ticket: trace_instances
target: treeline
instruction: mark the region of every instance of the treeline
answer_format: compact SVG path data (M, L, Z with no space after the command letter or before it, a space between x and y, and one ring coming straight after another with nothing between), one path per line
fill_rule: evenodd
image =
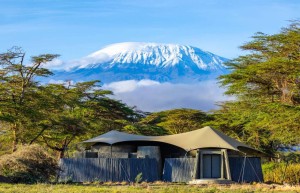
M71 145L88 138L113 129L120 130L126 125L136 122L141 116L138 112L119 101L108 98L113 92L101 89L98 81L83 82L73 83L69 81L61 84L42 84L36 81L38 77L51 76L52 72L47 69L43 68L44 64L55 59L58 55L45 54L31 57L30 64L25 66L25 52L15 47L0 55L0 118L1 142L0 146L2 154L14 151L21 145L37 143L47 147L56 152L59 157L63 157L65 152Z
M244 44L240 48L248 53L232 60L227 63L227 67L232 70L230 74L221 76L219 79L221 83L227 90L226 94L235 96L235 100L223 103L220 110L214 112L214 118L213 125L218 128L230 134L234 137L268 153L273 153L281 147L287 148L296 145L300 145L300 27L299 21L294 21L288 27L282 28L281 33L270 35L259 32L252 37L252 41Z
M260 33L255 34L250 42L244 44L241 48L249 53L225 63L232 72L219 78L221 85L227 89L226 94L235 96L235 100L222 103L218 110L206 113L198 110L186 109L177 109L153 113L145 113L128 106L120 101L110 98L111 91L102 89L99 81L82 82L74 83L67 81L61 84L42 84L37 81L39 77L51 76L52 72L47 69L43 68L43 64L48 63L59 56L48 54L31 57L30 65L25 65L25 52L18 48L13 48L0 55L0 154L9 153L26 144L39 144L57 153L57 157L64 157L67 150L75 150L79 142L114 129L138 134L151 135L161 135L181 133L201 128L207 125L214 127L239 140L268 153L274 153L281 147L289 147L300 144L300 32L299 25L297 21L282 29L280 33L272 35Z

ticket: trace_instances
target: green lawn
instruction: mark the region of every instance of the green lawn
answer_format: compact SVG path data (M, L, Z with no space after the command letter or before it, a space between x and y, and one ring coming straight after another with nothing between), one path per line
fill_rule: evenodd
M300 186L294 187L276 186L276 187L269 185L242 185L220 186L206 186L186 185L162 184L158 185L152 184L147 184L136 186L124 186L94 185L96 184L88 185L79 185L71 184L73 185L63 184L52 185L50 184L37 184L33 185L15 184L0 184L0 192L15 193L74 193L94 193L98 192L125 193L130 193L134 192L139 193L203 193L207 192L211 193L216 192L236 193L261 192L300 192Z

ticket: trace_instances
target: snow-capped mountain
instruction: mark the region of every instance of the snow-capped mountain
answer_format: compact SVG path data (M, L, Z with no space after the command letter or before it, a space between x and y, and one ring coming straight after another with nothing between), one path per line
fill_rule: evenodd
M136 42L127 42L125 43L120 43L107 46L102 49L91 54L77 61L73 61L71 65L73 67L63 70L55 71L55 76L50 78L57 80L72 80L77 81L96 80L100 80L105 83L132 79L137 80L148 79L163 82L189 82L216 78L218 76L227 72L227 70L223 64L227 59L205 51L195 47L173 44L144 43Z

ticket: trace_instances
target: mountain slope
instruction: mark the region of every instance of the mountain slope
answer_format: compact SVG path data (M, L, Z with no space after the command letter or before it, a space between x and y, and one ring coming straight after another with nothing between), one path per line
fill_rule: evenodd
M105 83L117 81L134 79L136 80L149 79L161 82L173 82L178 83L199 81L202 80L213 79L222 74L226 73L227 71L223 64L227 59L191 46L186 46L174 44L140 43L138 42L129 42L125 43L112 44L73 63L73 67L67 70L57 71L55 73L54 80L69 80L82 81L98 79Z

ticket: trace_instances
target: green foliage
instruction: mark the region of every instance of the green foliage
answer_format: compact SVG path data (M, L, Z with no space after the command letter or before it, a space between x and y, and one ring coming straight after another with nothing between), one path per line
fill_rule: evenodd
M31 57L31 65L24 65L25 57L25 52L18 48L13 48L0 55L0 144L10 148L12 151L16 151L17 147L21 144L32 144L37 143L50 148L58 153L58 157L64 157L66 150L75 149L75 144L87 138L93 137L102 133L113 129L117 130L121 130L126 126L138 121L142 115L122 102L108 98L112 93L111 91L102 89L98 81L79 82L74 84L70 82L66 82L62 84L52 84L42 85L35 81L35 77L53 75L49 70L42 68L42 64L49 62L59 56L57 55L45 54ZM7 148L0 147L0 151L7 152Z
M176 134L190 131L198 129L204 127L206 122L212 119L211 116L210 116L203 112L198 110L188 109L173 109L175 110L160 111L162 112L153 113L144 118L140 121L140 124L148 125L155 128L156 130L159 128L163 129L169 134Z
M228 86L227 94L232 94L241 97L257 97L266 102L270 101L271 102L277 101L288 104L299 104L299 94L297 91L299 88L299 84L298 80L300 68L299 64L300 56L299 50L300 32L299 23L295 22L288 27L283 29L280 34L269 35L261 33L258 33L254 36L252 41L241 46L241 49L251 52L249 55L241 56L227 63L227 66L233 70L231 74L221 76L221 82L223 85Z
M9 125L9 129L12 131L13 137L13 144L12 150L15 151L18 144L24 141L23 135L26 131L28 127L34 127L36 120L39 120L42 116L39 110L42 107L36 105L36 94L41 87L34 81L34 77L47 76L53 74L48 70L40 66L54 59L59 56L50 54L35 56L31 57L31 65L25 65L25 52L17 47L13 47L13 48L4 53L0 54L0 122L4 122Z
M25 146L19 149L15 152L11 154L4 155L0 157L0 175L7 177L13 181L13 182L26 183L46 182L55 177L58 170L58 168L56 160L46 152L43 148L38 145L33 145L29 146Z
M36 140L39 136L47 146L60 152L60 157L64 157L64 152L73 144L91 136L99 135L100 133L115 129L119 130L129 123L126 122L135 120L137 116L133 109L118 101L112 100L106 96L112 92L105 90L101 90L99 85L97 85L98 81L77 83L73 85L49 85L45 86L42 92L43 96L47 97L47 118L40 123L41 128L35 138Z
M219 185L189 185L174 183L172 184L159 182L154 184L150 183L146 184L142 184L139 186L134 186L122 185L119 183L114 183L108 184L106 183L102 185L96 184L37 184L33 185L17 184L0 184L0 192L15 193L37 193L41 192L54 193L94 193L98 192L105 193L167 193L210 193L214 192L219 193L249 193L256 192L254 193L267 192L277 193L281 192L290 193L300 192L300 186L287 186L271 185L261 184L251 185L247 184Z
M10 126L6 124L2 122L2 124L0 121L0 156L4 154L10 153L11 152L12 136L13 138L11 130L8 127Z
M141 182L143 178L143 177L142 173L140 173L136 176L135 181L136 185L137 184Z
M230 61L226 64L232 71L228 74L220 77L220 81L223 86L227 88L226 94L235 96L235 100L224 103L220 105L220 110L214 112L214 121L207 123L238 139L270 153L275 152L281 145L288 145L299 144L300 138L300 122L298 121L300 117L300 83L299 79L300 75L300 32L299 23L295 22L288 27L282 29L281 33L272 35L257 33L249 43L244 44L241 48L249 52L249 54L237 58Z
M296 184L300 184L300 163L278 162L280 163L273 162L269 162L262 165L263 173L265 182L280 183Z
M258 104L257 102L248 100L250 101L242 101L228 102L222 106L222 108L214 113L214 120L207 123L212 126L220 129L227 134L254 147L258 148L268 153L273 153L284 144L289 145L299 142L299 125L298 121L300 116L300 112L298 108L292 108L289 106L283 105L276 103L266 103Z
M296 163L300 163L300 152L288 152L286 153L287 152L279 154L279 159L285 161L283 162Z
M167 130L161 127L138 123L134 123L132 124L126 125L122 130L125 132L133 134L143 135L150 136L157 136L166 135L168 134Z

